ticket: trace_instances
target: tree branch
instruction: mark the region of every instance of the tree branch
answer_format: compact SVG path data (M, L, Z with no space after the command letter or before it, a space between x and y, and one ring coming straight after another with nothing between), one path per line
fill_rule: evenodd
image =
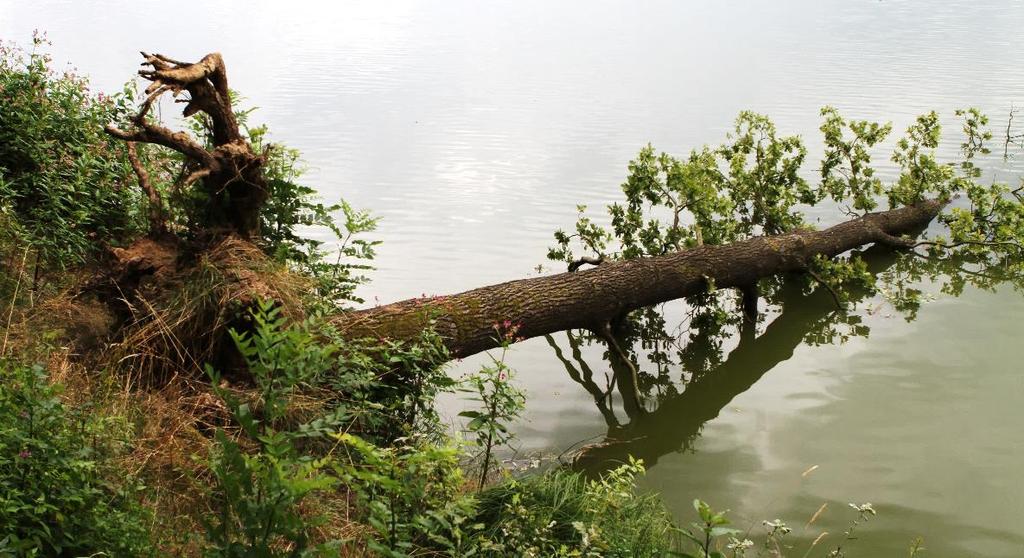
M174 150L198 162L202 165L209 168L215 168L217 164L213 156L186 133L182 132L174 132L167 128L146 121L142 128L128 133L112 124L105 126L105 132L119 139L130 142L151 143L164 146Z
M127 145L128 158L137 177L140 186L146 194L149 201L149 209L150 233L155 235L165 231L166 229L161 196L151 184L148 173L139 159L135 142L129 141Z
M807 272L815 281L826 289L830 294L838 309L840 310L844 310L845 306L838 292L834 288L833 286L826 281L816 272L808 267Z
M896 236L876 227L871 229L872 241L877 242L889 247L896 249L901 249L905 250L914 248L915 244L913 241Z
M209 53L196 63L184 63L159 54L149 54L142 52L145 61L143 65L153 68L138 71L139 75L152 82L146 89L147 94L152 94L162 90L171 90L176 95L183 90L189 91L190 97L182 113L186 118L201 111L210 116L213 126L214 143L220 145L243 140L230 103L230 90L228 86L226 69L222 56L218 53Z
M577 271L582 266L586 264L598 266L604 261L604 255L599 255L598 257L584 256L580 257L578 260L571 262L568 266L568 271L573 272Z
M152 82L145 90L147 95L138 112L131 120L135 129L126 131L110 123L105 129L111 136L130 142L151 143L167 147L184 155L186 159L177 188L185 187L202 179L202 187L208 197L202 219L194 225L216 235L235 233L246 239L258 234L261 221L261 209L270 195L263 169L267 153L256 154L240 130L232 108L224 61L219 53L208 54L197 63L185 63L160 54L142 53L145 69L139 70L139 75ZM186 118L201 111L208 116L213 147L208 149L188 133L168 129L148 117L151 108L163 94L170 92L176 96L185 90L190 94L183 113Z

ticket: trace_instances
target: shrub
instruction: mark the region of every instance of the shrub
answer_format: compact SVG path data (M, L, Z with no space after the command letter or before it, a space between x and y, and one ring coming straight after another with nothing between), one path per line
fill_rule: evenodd
M453 556L471 555L476 541L472 539L473 527L464 525L473 514L474 499L459 492L463 477L458 465L458 452L452 448L436 446L415 437L399 439L393 447L379 447L346 432L337 436L338 441L351 450L352 461L341 461L337 467L339 475L355 493L371 531L366 542L370 549L382 556L399 557L414 555L417 549L432 548L442 555Z
M68 407L59 399L60 387L48 384L46 372L39 366L27 367L0 364L0 555L51 556L77 556L104 553L110 556L139 556L149 554L146 525L148 514L134 495L142 487L130 481L114 483L112 459L123 447L118 435L123 433L124 425L112 419L104 419L84 409Z
M641 461L631 461L597 479L587 479L578 473L562 470L555 470L519 481L511 481L481 494L477 520L488 526L485 537L496 548L494 555L540 556L661 557L679 546L679 531L674 526L670 514L655 494L636 494L634 487L635 479L644 471Z
M466 377L463 381L462 391L473 394L470 398L478 403L477 408L460 412L459 415L470 419L465 429L472 434L483 456L478 486L480 490L484 488L492 462L493 453L496 447L508 444L515 437L509 428L510 423L518 418L525 407L526 399L525 394L512 384L514 372L505 361L508 350L518 331L519 325L506 321L502 324L494 324L502 350L501 355L497 358L488 353L492 363L483 365L479 371Z
M140 197L123 143L114 141L103 132L104 125L117 119L125 108L113 98L90 94L86 80L71 73L53 71L50 57L41 51L48 43L38 34L33 41L34 49L27 53L13 46L0 45L0 226L0 246L8 252L29 250L34 253L35 277L48 267L60 268L83 262L105 244L114 243L137 232L142 227Z
M211 367L206 367L215 390L223 398L242 431L255 446L249 450L222 430L216 432L217 450L210 460L210 467L216 481L213 495L219 509L214 517L206 519L207 556L258 557L311 555L329 550L327 546L310 544L310 532L322 519L318 517L303 517L298 506L311 493L331 489L337 481L324 471L327 461L303 454L296 445L304 438L322 436L322 430L339 428L337 423L304 424L295 429L286 428L288 397L311 381L326 368L334 347L318 345L308 331L298 327L287 327L279 309L264 301L252 313L254 328L251 333L230 332L259 391L258 410L219 385L222 377Z

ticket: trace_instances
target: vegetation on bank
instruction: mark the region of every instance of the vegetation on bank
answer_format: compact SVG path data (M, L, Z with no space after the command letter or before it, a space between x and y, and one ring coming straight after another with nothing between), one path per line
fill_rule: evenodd
M510 438L508 426L525 404L502 357L464 381L451 381L443 368L449 354L429 329L416 344L344 340L322 316L329 309L359 300L353 294L376 244L361 237L375 227L373 218L344 204L324 207L299 180L302 169L296 153L278 145L268 150L267 174L272 191L263 213L260 256L230 245L167 302L177 322L206 311L207 297L230 298L224 291L239 266L273 279L278 300L260 300L247 312L251 320L230 330L247 376L203 362L200 376L156 362L154 344L168 344L168 324L139 323L125 339L91 338L112 320L81 292L106 264L107 252L125 246L148 230L151 213L125 146L101 131L108 122L124 122L138 94L131 84L115 96L90 93L85 79L51 69L44 39L37 37L30 53L4 44L0 66L0 219L5 326L0 373L0 555L73 556L207 555L211 556L428 555L659 555L671 546L673 528L665 510L652 498L633 499L632 477L642 470L638 464L597 482L563 471L515 480L498 470L493 452ZM172 188L183 161L171 151L134 147L150 183L162 196L160 211L172 232L187 234L202 200ZM465 443L446 434L432 405L438 392L466 390L480 405L468 412L470 440ZM324 225L337 234L341 258L299 234L300 227ZM622 529L604 512L616 508L654 519ZM246 126L247 111L237 115L256 150L266 147L266 128ZM506 347L515 340L513 323L494 324ZM173 342L186 346L185 329L175 329ZM202 138L204 122L194 118L194 131Z
M214 248L199 250L173 292L152 290L140 279L139 298L122 314L107 309L105 297L116 297L98 280L114 253L155 229L187 245L201 245L207 192L182 183L191 162L170 148L117 141L101 131L109 123L128 124L139 93L130 85L117 95L91 94L83 78L52 70L41 38L28 53L8 44L0 52L0 289L7 302L0 363L0 555L69 556L700 556L846 555L854 531L875 513L869 504L856 505L847 535L794 550L785 540L786 524L766 521L758 534L732 530L725 515L695 501L695 524L678 526L660 501L633 486L644 465L632 459L591 478L562 468L516 477L496 466L496 452L512 438L509 426L527 403L503 357L521 324L499 320L492 327L500 352L477 374L453 381L443 367L450 357L439 335L427 327L415 342L348 338L329 317L351 302L373 255L374 218L345 204L325 207L302 182L298 153L270 142L266 128L248 125L249 110L236 113L247 142L262 156L269 198L261 211L260 239L221 239ZM852 200L852 212L867 212L883 194L895 206L963 190L973 204L946 217L952 239L932 241L930 248L958 248L957 262L983 263L1009 276L1019 271L1019 242L1024 230L1017 189L977 186L973 156L985 149L984 117L967 111L963 165L939 165L931 154L938 140L938 123L932 114L917 120L893 157L905 172L888 191L869 172L866 152L889 128L847 121L826 109L827 163L822 188L809 188L798 172L805 152L798 138L777 138L774 126L762 115L741 114L733 143L680 160L645 149L631 165L623 205L612 206L610 232L582 216L574 234L559 233L551 257L579 267L577 239L592 261L635 258L681 248L806 227L796 204ZM812 276L843 300L843 285L875 283L853 257L818 261ZM464 440L449 434L433 408L438 393L463 390L473 401ZM713 289L689 301L706 316L693 323L723 332L733 321L730 296ZM921 301L904 277L889 288L898 304L913 310ZM336 251L300 234L308 226L325 226L339 238ZM211 123L200 112L188 120L198 141L211 141ZM639 329L660 327L649 313L638 313ZM230 331L229 346L216 344L213 327ZM780 283L768 282L763 295L769 302Z

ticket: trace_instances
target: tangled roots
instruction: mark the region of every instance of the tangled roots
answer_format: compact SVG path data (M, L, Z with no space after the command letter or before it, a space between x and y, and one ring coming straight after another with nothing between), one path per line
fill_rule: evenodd
M164 382L179 374L191 376L201 372L207 363L229 372L236 370L240 363L227 330L232 328L243 330L247 328L249 309L262 300L273 300L291 318L302 318L301 293L308 290L307 280L289 271L287 267L268 258L256 245L235 236L229 236L210 248L202 251L189 262L180 256L173 260L160 256L161 265L151 269L147 261L133 266L148 270L146 279L138 282L132 295L122 298L128 317L112 353L117 368L132 372L141 383Z

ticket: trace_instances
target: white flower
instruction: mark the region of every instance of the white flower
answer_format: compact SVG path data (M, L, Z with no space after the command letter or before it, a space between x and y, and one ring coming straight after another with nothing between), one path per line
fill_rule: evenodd
M735 538L730 538L730 543L726 545L728 549L736 551L743 551L752 547L753 547L754 543L752 540L748 539L739 540Z
M868 513L872 515L877 515L876 511L873 509L872 504L870 502L859 505L853 503L849 503L849 506L857 511L862 514Z

